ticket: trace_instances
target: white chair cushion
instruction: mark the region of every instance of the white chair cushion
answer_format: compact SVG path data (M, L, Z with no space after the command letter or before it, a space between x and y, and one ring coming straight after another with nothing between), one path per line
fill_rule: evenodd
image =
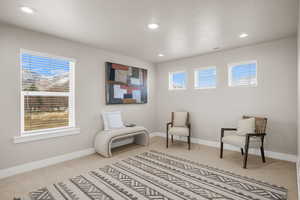
M186 127L171 127L169 130L169 134L179 136L189 136L189 129Z
M235 146L242 147L242 148L246 146L245 145L246 136L236 135L238 134L234 134L232 135L228 135L223 137L222 140L223 143L228 144ZM249 144L249 148L259 148L261 145L261 138L259 137L251 137L250 140Z
M110 130L123 128L125 127L123 121L122 122L121 112L119 111L116 111L112 112L102 112L102 115L104 123L104 130Z
M255 133L255 118L248 118L250 119L245 119L239 120L238 125L237 131L236 133L241 136L245 136L248 133Z
M187 112L174 112L173 126L178 127L184 127L186 126L187 118Z

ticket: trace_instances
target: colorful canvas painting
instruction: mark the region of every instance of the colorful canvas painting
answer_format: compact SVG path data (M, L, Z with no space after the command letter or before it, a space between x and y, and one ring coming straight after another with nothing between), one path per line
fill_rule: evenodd
M147 70L145 69L119 64L114 63L106 62L106 104L143 104L147 103Z

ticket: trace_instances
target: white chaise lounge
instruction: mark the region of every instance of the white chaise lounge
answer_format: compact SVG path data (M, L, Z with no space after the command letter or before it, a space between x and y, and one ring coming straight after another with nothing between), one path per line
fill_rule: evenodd
M141 126L136 126L134 127L127 127L118 129L110 130L106 130L98 132L95 139L95 143L94 145L96 152L100 154L105 157L110 157L112 156L111 149L112 141L124 139L130 137L134 137L134 143L146 146L149 145L149 133L146 128L145 128Z

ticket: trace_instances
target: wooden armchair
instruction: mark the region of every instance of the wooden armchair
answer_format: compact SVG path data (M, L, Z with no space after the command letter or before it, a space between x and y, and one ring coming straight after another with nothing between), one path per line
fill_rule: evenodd
M168 149L169 137L169 133L171 136L171 140L173 144L173 135L180 136L185 136L187 137L188 147L189 151L191 147L191 126L189 120L189 113L187 112L172 112L171 121L172 122L167 123L166 132L166 146Z
M240 135L234 134L226 136L225 137L225 132L228 131L237 131L237 129L235 128L222 128L221 131L221 138L220 143L221 141L220 152L220 157L222 160L223 156L223 143L232 145L237 146L241 148L241 153L244 157L243 168L247 168L247 164L248 152L249 148L260 148L261 153L262 161L265 162L264 147L264 137L266 136L266 132L267 118L257 117L247 116L243 116L243 119L255 118L255 132L253 133L248 133L244 135ZM244 155L244 151L245 149L245 153Z

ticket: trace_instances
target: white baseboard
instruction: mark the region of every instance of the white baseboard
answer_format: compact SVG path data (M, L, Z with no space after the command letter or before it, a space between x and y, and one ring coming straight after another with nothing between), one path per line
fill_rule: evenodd
M70 160L89 155L95 153L95 149L93 148L83 150L74 152L62 155L49 158L20 165L4 169L0 169L0 179L15 175L36 169L45 167L66 161ZM265 151L266 157L289 161L297 163L297 173L299 173L300 159L299 162L296 155L294 155L281 153L268 151ZM191 138L192 143L195 143L213 147L219 147L219 142L215 141L204 140L197 138ZM127 140L119 141L113 144L113 148L134 142L132 138L128 138ZM150 133L150 137L158 136L165 137L165 133L159 132ZM227 145L224 148L224 149L236 151L240 151L238 148ZM250 151L251 154L260 155L259 151ZM184 140L187 138L176 138L175 139ZM299 174L298 177L300 179ZM299 183L298 186L300 188Z
M297 155L289 154L282 153L269 151L265 151L265 156L271 158L288 161L292 162L297 163L298 157L297 159ZM216 141L203 140L198 138L191 138L191 142L193 143L205 145L207 146L219 148L220 146L220 142ZM224 145L224 149L229 150L236 151L240 151L240 149L236 147L228 145ZM162 137L166 137L166 133L160 132L153 132L155 133L151 133L151 137L158 136ZM257 149L250 149L249 152L249 154L258 155L260 155L260 151ZM174 140L175 139L183 141L186 141L186 137L179 138L174 136Z
M53 157L41 160L23 164L8 168L4 169L0 169L0 179L26 172L41 168L60 163L66 161L89 155L95 153L95 149L94 148L91 148L87 149L70 153ZM134 139L135 138L127 138L122 140L118 141L112 143L112 148L114 148L128 144L133 143Z
M60 163L66 161L89 155L95 153L95 149L94 148L91 148L87 149L70 153L53 157L41 160L23 164L8 168L4 169L0 169L0 179L26 172L41 168ZM112 144L112 148L114 148L128 144L133 143L134 139L135 138L127 138L122 140L113 142Z
M4 169L0 169L0 179L4 178L18 174L36 169L42 168L45 167L59 163L70 160L89 155L95 153L95 152L94 148L91 148L87 149L70 153L45 159L28 163L12 167Z

